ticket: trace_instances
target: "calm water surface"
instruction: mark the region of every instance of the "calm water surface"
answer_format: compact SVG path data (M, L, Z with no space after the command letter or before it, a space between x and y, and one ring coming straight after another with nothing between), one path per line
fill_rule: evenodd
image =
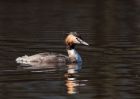
M51 1L45 0L40 1L26 0L15 0L11 1L7 0L5 1L0 1L0 71L0 99L140 99L140 39L139 28L140 24L138 15L137 15L140 2L137 0L130 0L126 1L116 0L109 0L100 2L100 0L87 0L83 1L77 0L66 1L62 0L58 1L58 0ZM64 42L65 34L71 31L75 31L81 33L82 37L91 45L89 46L77 46L77 50L81 55L83 60L83 64L72 64L65 66L58 66L51 68L46 67L48 66L38 67L34 67L22 66L14 61L18 57L26 54L29 55L42 52L54 52L66 54L66 50Z

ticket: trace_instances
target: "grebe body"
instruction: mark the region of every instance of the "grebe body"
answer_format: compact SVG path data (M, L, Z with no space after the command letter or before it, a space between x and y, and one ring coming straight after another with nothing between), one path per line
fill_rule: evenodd
M46 53L41 53L29 56L26 55L21 57L18 57L16 60L17 63L26 64L30 64L28 65L35 63L43 64L48 63L56 63L54 64L61 63L66 63L64 64L71 63L77 63L82 62L81 56L78 53L75 49L75 46L78 44L88 45L88 43L87 43L81 39L80 35L78 33L74 32L70 32L66 38L65 41L67 48L67 50L68 56L62 54L52 53L44 52Z

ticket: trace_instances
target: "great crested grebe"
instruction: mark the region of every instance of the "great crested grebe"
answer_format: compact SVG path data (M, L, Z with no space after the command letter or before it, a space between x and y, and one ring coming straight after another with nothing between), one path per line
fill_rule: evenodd
M65 40L65 41L67 48L68 56L62 54L52 53L44 52L46 53L41 53L30 56L24 55L26 56L18 57L16 60L17 63L25 64L40 63L44 64L45 63L77 63L82 62L82 60L80 56L75 49L75 45L80 44L84 45L88 45L88 43L87 43L84 41L83 41L81 37L78 33L74 32L70 32L67 36Z

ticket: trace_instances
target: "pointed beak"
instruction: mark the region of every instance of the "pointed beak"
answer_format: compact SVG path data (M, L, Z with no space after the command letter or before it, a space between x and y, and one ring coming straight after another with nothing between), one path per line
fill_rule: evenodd
M89 46L89 44L87 42L83 41L80 43L87 46Z
M76 39L80 42L79 43L84 45L89 46L89 44L81 39L80 38Z

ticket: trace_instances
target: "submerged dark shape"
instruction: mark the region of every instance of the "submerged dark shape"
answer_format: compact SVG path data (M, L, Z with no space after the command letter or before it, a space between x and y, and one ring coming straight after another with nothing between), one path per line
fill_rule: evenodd
M64 63L62 64L75 63L82 62L82 60L80 56L75 49L75 47L77 44L88 45L88 43L87 43L81 39L81 37L78 33L74 32L70 32L67 36L65 40L65 41L67 48L68 56L62 54L52 53L44 52L46 53L40 53L30 56L24 55L26 56L18 57L16 60L17 63L23 64L27 64L31 65L36 64L55 64Z

